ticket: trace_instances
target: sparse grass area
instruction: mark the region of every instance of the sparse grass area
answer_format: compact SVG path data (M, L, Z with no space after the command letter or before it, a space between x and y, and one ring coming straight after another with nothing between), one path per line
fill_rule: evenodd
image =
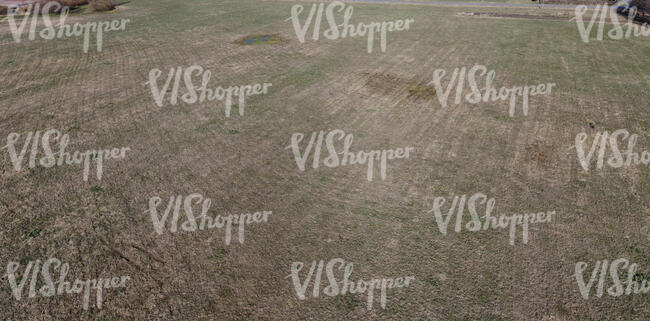
M56 128L70 135L69 151L128 146L132 151L124 160L105 162L103 180L82 180L82 166L13 170L7 151L3 149L0 212L2 218L0 264L56 257L69 264L73 276L86 279L129 274L134 282L122 290L109 290L102 309L81 310L78 296L14 300L5 277L0 295L0 317L13 320L35 320L47 315L61 319L98 320L531 320L648 320L647 295L582 300L573 274L575 263L630 256L647 278L650 265L648 238L650 191L650 172L645 168L583 172L571 147L577 133L624 128L639 135L638 148L648 149L650 65L638 62L647 61L650 44L647 38L582 42L574 22L519 19L461 17L460 12L499 12L526 15L556 15L554 10L478 8L355 4L353 22L385 21L415 17L411 31L388 34L387 52L366 53L366 37L299 42L288 19L293 2L240 0L208 1L139 0L111 14L110 19L132 19L125 31L105 34L103 51L83 54L81 38L13 42L6 21L0 25L0 136ZM509 245L507 230L440 234L430 210L433 197L476 193L483 192L497 200L497 214L555 210L558 218L550 224L532 228L529 244ZM149 197L200 193L213 200L211 214L273 210L269 224L247 227L245 243L223 244L223 230L156 235L147 209ZM413 275L417 279L411 287L389 290L387 310L380 309L377 294L373 311L365 311L366 294L298 300L288 275L291 262L338 258L354 263L353 280L385 276ZM413 158L388 164L387 180L366 181L366 166L298 170L288 146L292 134L339 128L354 135L353 151L415 146ZM223 86L273 82L268 95L249 99L243 117L235 107L226 119L221 102L157 107L145 82L152 68L164 69L197 64L212 71L212 83ZM496 87L555 82L553 95L531 97L529 116L508 117L508 102L451 105L443 109L428 84L434 69L466 67L481 64L496 71ZM277 35L285 41L271 45L241 45L236 42L252 35ZM106 20L107 15L70 15L70 23Z

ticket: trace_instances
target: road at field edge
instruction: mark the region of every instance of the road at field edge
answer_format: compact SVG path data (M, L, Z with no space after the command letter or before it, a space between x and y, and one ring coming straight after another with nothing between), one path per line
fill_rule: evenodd
M546 4L528 4L506 3L484 2L466 2L444 1L424 1L402 0L346 0L345 2L352 3L350 2L363 3L385 3L394 4L417 5L447 6L472 7L498 7L521 8L533 8L556 9L575 9L576 5ZM592 9L596 6L587 6L588 8Z

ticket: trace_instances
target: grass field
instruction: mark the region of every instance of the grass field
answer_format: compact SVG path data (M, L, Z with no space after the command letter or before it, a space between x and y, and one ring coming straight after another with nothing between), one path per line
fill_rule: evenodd
M137 0L123 5L117 12L69 16L70 23L128 18L131 22L125 31L106 33L102 51L83 52L81 38L14 42L6 20L0 24L0 136L54 128L70 135L69 151L128 146L133 150L124 160L105 162L103 179L84 182L79 165L14 170L8 152L3 148L0 202L0 263L52 258L70 263L70 279L130 275L133 281L124 289L106 290L103 309L82 310L80 294L14 299L4 275L0 292L0 319L19 320L647 320L650 316L647 294L582 298L573 274L576 262L592 262L623 257L640 265L640 271L650 276L650 172L646 166L583 171L572 148L576 134L623 128L639 135L638 150L650 146L648 37L582 43L575 22L472 17L461 12L497 12L571 17L572 10L443 7L410 5L354 4L354 22L415 18L410 31L389 33L387 51L366 52L366 37L299 42L289 20L293 1ZM529 116L508 117L507 102L442 106L436 99L410 99L407 83L429 82L436 68L453 69L477 64L496 70L497 87L555 82L553 95L531 97ZM222 103L210 102L157 107L146 84L150 70L197 64L213 72L212 83L225 86L273 82L269 94L249 98L244 116L225 117ZM558 214L551 224L531 225L529 244L508 245L508 230L440 234L430 209L436 196L471 195L479 191L496 199L496 215L555 210ZM264 210L274 211L268 223L247 226L245 242L225 245L223 230L156 234L147 210L150 197L200 193L212 199L211 213L239 213ZM334 129L354 134L353 150L388 149L403 146L416 147L411 159L390 162L386 180L366 181L366 166L298 170L289 146L292 134ZM355 264L352 280L412 275L416 278L410 287L390 290L386 309L366 310L366 294L298 299L289 275L291 263L339 258ZM287 41L271 45L240 45L237 40L250 34L277 34ZM370 74L388 75L399 82L368 86Z

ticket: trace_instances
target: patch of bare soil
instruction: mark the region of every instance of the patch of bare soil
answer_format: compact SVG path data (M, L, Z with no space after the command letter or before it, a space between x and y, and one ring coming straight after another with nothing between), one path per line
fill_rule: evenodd
M428 85L421 83L420 84L414 85L409 88L409 98L412 98L416 100L425 99L433 99L437 94L437 93L435 89L432 85Z
M259 35L250 35L237 39L234 43L241 45L255 45L276 44L280 44L288 41L283 38L278 34L261 34Z
M388 92L393 90L398 87L406 86L408 80L399 77L391 74L383 73L364 73L368 75L368 79L366 83L366 86L377 91Z
M538 167L548 168L552 162L553 146L549 145L539 142L534 143L530 144L525 147L526 156L526 160L530 162L536 163Z
M417 82L412 80L408 80L394 75L385 73L365 73L368 77L365 86L373 91L385 94L393 94L401 92L407 92L409 98L414 100L431 99L436 96L437 93L434 87L421 82Z

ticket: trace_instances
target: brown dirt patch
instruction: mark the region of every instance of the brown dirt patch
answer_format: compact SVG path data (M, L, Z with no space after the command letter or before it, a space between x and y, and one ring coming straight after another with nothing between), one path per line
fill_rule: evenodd
M434 87L430 85L422 84L423 83L415 85L414 85L409 88L409 98L412 98L416 100L425 99L431 99L437 95L437 93Z
M366 87L379 91L389 92L393 90L398 87L406 86L408 80L399 77L391 74L383 73L364 73L368 75L368 79L366 83Z
M552 163L553 146L539 142L534 143L530 144L525 147L526 159L528 161L536 163L540 167L548 168Z
M257 45L276 44L280 44L288 41L278 35L280 34L260 34L258 35L250 35L237 39L234 43L241 45Z
M437 95L436 91L434 87L423 82L419 82L402 78L395 75L384 73L366 73L368 76L365 86L370 89L376 92L380 92L384 94L395 94L404 91L408 93L408 97L414 100L431 99Z

